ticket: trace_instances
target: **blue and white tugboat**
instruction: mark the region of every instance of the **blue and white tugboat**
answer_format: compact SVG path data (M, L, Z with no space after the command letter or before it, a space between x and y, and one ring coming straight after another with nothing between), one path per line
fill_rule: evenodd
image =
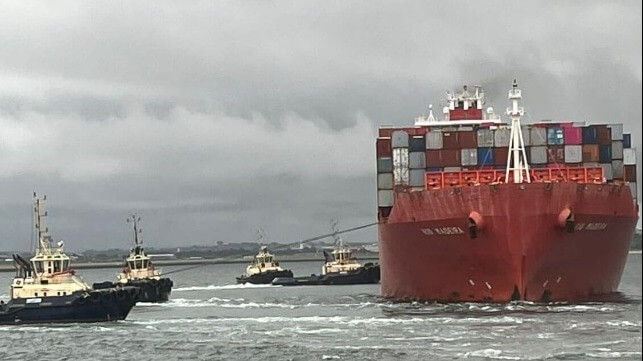
M70 259L64 252L64 245L61 240L54 245L44 221L47 213L44 209L45 196L41 199L34 194L34 208L38 242L38 247L34 256L28 261L16 253L13 257L16 274L10 288L10 300L6 303L0 302L0 324L50 323L95 322L113 321L125 319L137 300L139 289L135 287L130 287L115 289L94 290L70 268Z
M140 288L141 292L138 301L143 302L163 302L168 301L173 285L171 279L162 277L161 271L154 266L150 258L145 252L139 235L142 231L138 225L141 219L138 215L134 214L126 221L133 224L134 238L134 246L125 260L125 266L122 272L118 276L118 283L107 282L96 283L92 286L97 289L116 287L118 288L122 287L133 286Z

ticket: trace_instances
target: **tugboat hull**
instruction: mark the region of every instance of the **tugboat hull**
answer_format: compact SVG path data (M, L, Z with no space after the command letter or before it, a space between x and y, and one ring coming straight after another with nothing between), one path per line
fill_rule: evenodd
M140 302L167 302L173 286L173 282L168 278L162 278L158 280L154 279L144 279L132 280L128 282L126 287L129 286L140 288L140 293L137 300ZM92 286L95 289L118 288L123 287L118 284L110 282L105 282L101 283L96 283Z
M63 323L102 322L116 321L125 319L136 302L139 290L133 287L129 287L116 290L104 290L73 294L68 296L58 296L12 300L5 305L0 305L0 324Z
M243 284L247 283L256 284L271 284L275 278L293 278L293 273L289 270L283 270L281 271L268 271L251 275L252 276L241 276L236 278L237 283Z
M357 270L338 273L331 273L324 275L313 275L309 277L295 277L277 278L271 283L274 285L293 286L312 285L346 285L379 283L380 279L380 267L376 264L367 264Z

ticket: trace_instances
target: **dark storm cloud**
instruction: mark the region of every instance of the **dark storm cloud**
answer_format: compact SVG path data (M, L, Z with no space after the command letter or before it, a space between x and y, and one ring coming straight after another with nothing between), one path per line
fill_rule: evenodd
M50 228L72 248L117 247L130 238L123 220L131 210L144 215L146 237L163 246L253 239L255 228L264 227L273 241L292 241L327 231L329 218L337 218L347 227L375 220L374 137L377 124L408 124L432 102L439 112L446 91L477 83L485 87L489 104L499 113L507 106L506 93L514 77L520 82L530 122L546 118L600 123L623 122L641 147L641 4L634 2L487 2L483 3L431 2L281 2L196 1L190 2L67 2L61 3L15 2L0 5L0 249L26 247L30 232L29 197L33 189L50 194ZM374 230L349 236L356 240L375 240Z

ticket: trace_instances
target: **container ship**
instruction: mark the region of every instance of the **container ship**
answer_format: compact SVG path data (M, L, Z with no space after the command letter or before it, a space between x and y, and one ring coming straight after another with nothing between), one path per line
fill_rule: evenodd
M413 127L380 127L376 143L378 210L382 296L390 299L447 302L505 302L514 301L551 302L575 302L592 300L617 291L638 218L636 151L631 145L631 135L623 133L623 124L587 124L583 122L542 121L523 125L522 94L515 81L509 92L508 122L504 122L491 108L484 108L485 96L482 87L447 94L447 103L439 120L430 109L428 117L418 117Z

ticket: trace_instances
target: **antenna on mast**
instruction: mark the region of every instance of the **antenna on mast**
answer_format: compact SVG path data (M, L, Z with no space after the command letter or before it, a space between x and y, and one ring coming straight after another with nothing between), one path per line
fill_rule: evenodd
M142 229L138 229L138 224L141 220L140 216L139 216L135 213L134 213L127 219L127 223L133 223L134 241L136 246L138 246L142 245L142 240L139 240L139 234L142 233Z
M509 183L510 171L513 171L513 182L516 183L530 182L529 166L527 160L523 136L521 126L521 118L524 113L524 108L519 106L519 102L522 98L521 91L518 87L516 78L514 78L511 91L509 91L508 98L512 103L512 108L507 108L506 113L511 117L511 131L505 178L505 183Z
M334 240L334 245L337 246L342 246L343 242L342 238L338 235L339 231L339 223L336 219L331 219L330 222L332 230L332 236Z
M51 239L48 233L48 228L46 227L45 218L48 215L45 206L46 196L42 196L44 197L39 199L35 191L33 194L34 211L35 219L35 229L37 230L38 246L38 252L46 254L51 254Z

